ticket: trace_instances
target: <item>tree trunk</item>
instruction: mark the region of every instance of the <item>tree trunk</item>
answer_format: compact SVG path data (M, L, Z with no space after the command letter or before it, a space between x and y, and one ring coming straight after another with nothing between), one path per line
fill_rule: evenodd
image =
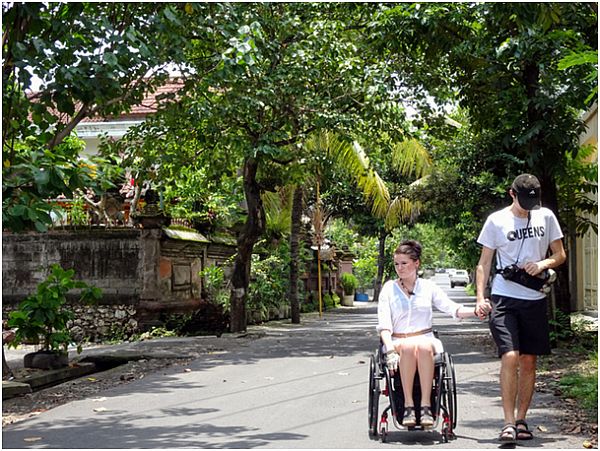
M231 322L230 326L231 332L241 332L246 330L246 297L249 284L252 252L256 242L262 235L265 229L265 216L259 186L256 179L258 161L253 158L247 158L244 163L243 170L244 190L247 207L247 220L237 240L237 253L235 258L231 280L232 285L231 296Z
M378 253L377 272L374 289L374 301L377 301L382 287L384 273L385 259L385 244L388 233L383 229L379 235Z
M291 214L290 256L290 292L291 314L291 322L295 324L300 324L300 301L298 295L299 261L299 248L303 199L303 191L302 186L297 186L294 192Z
M551 175L553 171L551 166L555 163L541 157L540 163L531 168L531 172L537 175L540 180L543 206L552 210L558 218L558 199L555 178ZM527 115L529 126L544 120L544 112L535 101L540 83L540 71L537 61L533 61L525 66L524 75L524 84L529 101ZM568 259L566 263L556 269L558 279L554 288L554 296L550 298L550 310L553 316L558 309L565 313L571 313L571 304L568 279ZM530 140L528 152L532 155L550 155L547 142L544 138L544 129L539 134Z

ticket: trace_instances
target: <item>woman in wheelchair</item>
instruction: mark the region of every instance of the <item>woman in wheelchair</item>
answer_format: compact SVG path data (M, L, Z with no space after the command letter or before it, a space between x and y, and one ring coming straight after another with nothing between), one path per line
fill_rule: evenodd
M488 305L482 305L474 309L465 307L453 301L431 280L417 278L422 248L419 242L412 240L403 240L394 253L394 265L398 278L385 283L380 294L378 304L378 323L377 327L386 355L386 364L391 374L399 369L404 398L404 410L402 424L407 427L415 426L418 422L413 397L413 386L415 375L418 370L421 393L420 425L425 429L433 426L434 420L431 409L431 394L434 375L434 354L443 352L442 342L434 336L432 329L432 306L454 318L478 317L483 320L488 311Z

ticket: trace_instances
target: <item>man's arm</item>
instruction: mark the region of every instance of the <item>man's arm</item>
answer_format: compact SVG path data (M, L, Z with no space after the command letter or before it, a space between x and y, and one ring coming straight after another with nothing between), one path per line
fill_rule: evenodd
M476 268L476 303L477 307L484 304L487 300L485 297L485 291L489 275L494 254L494 250L483 245L481 252L480 258Z
M538 262L528 262L522 267L529 275L535 276L545 270L559 266L566 261L566 254L561 238L550 242L550 249L552 253L549 257Z

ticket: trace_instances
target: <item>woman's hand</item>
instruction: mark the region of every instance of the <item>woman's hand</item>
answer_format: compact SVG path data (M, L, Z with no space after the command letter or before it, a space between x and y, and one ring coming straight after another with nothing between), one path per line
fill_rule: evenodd
M399 360L399 356L395 349L392 349L386 352L386 364L389 371L393 374L398 368Z
M482 320L485 319L492 309L492 307L488 299L486 299L482 302L477 302L474 310L475 316Z

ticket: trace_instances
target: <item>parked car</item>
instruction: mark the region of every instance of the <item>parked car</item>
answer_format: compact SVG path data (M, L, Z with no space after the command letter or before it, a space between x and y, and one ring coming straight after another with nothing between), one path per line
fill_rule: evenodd
M450 274L450 282L451 288L453 288L458 285L463 286L465 286L470 282L468 272L465 270L456 270Z

